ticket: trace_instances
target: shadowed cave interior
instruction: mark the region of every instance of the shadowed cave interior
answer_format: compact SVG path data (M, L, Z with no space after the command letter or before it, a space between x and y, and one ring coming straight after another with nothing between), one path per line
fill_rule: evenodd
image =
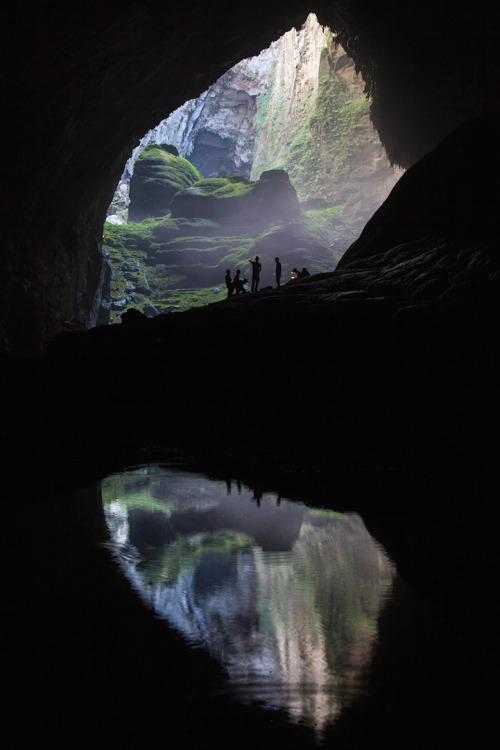
M315 503L359 512L435 619L434 640L443 639L443 664L437 664L432 698L412 694L394 654L390 679L402 681L401 704L351 707L324 740L346 749L370 740L418 748L480 738L493 724L492 692L496 644L491 612L495 590L496 464L498 456L498 298L500 279L498 244L498 13L462 2L374 3L362 0L275 3L192 2L189 8L171 3L91 1L67 8L55 3L29 2L10 11L3 54L3 175L0 325L7 555L12 564L6 587L9 612L8 680L13 717L22 705L27 718L6 728L18 738L43 737L61 745L69 734L133 742L175 728L183 733L177 745L209 739L220 744L309 746L310 736L278 715L264 718L252 709L210 702L203 694L203 679L216 667L179 645L175 658L162 653L164 628L131 596L97 542L105 531L99 494L92 483L119 467L180 457L214 476L233 475L295 498L304 490ZM99 245L106 212L128 156L145 132L243 58L255 54L294 25L300 26L310 11L334 30L362 73L372 100L372 118L391 162L408 170L333 272L307 278L290 287L149 320L140 315L127 315L119 325L95 327L106 264Z

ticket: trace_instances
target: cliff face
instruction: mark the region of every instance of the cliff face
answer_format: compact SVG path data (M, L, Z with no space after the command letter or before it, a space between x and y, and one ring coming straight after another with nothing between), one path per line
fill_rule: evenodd
M287 148L302 129L303 122L308 119L308 111L317 93L322 52L326 45L325 35L315 16L311 13L301 30L293 28L278 40L271 75L270 85L264 96L259 100L257 123L258 137L254 157L253 173L259 172L268 167L271 162L284 162L288 161Z
M312 13L301 30L292 29L278 40L270 87L258 100L258 111L255 122L257 132L252 171L252 177L269 168L283 168L289 173L302 201L320 197L337 206L343 206L346 220L360 219L366 221L386 197L402 173L392 167L370 120L369 103L364 93L365 85L353 62L329 30L321 26Z
M370 120L369 103L365 95L363 78L355 70L354 63L336 41L329 29L320 25L313 13L299 30L294 27L257 56L243 60L231 69L197 99L188 101L144 137L128 163L124 175L126 182L134 168L134 160L144 147L153 143L171 143L207 178L238 172L258 181L261 173L270 169L283 169L289 173L302 201L322 199L337 211L325 220L332 225L331 241L339 255L356 239L366 222L386 197L399 178L401 171L392 167ZM109 213L117 215L126 186L122 182Z
M255 135L253 122L257 109L257 97L268 89L271 78L271 70L275 62L278 45L273 43L258 55L241 61L234 66L196 99L189 100L153 129L146 134L128 162L124 175L125 181L130 177L136 156L145 145L156 143L167 143L175 145L180 153L188 158L204 177L215 177L236 172L244 173L249 177L252 165Z

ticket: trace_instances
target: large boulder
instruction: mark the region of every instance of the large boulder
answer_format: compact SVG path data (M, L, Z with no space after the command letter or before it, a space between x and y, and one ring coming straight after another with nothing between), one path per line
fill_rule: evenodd
M215 220L228 219L240 222L255 222L267 225L270 221L296 217L300 211L297 194L286 173L281 170L273 170L262 174L259 180L251 181L243 174L229 175L222 177L201 180L194 185L176 194L173 198L170 205L172 216L190 218L199 217Z
M157 217L166 215L173 195L198 181L201 177L195 167L184 158L179 156L177 149L172 146L155 144L145 148L136 161L130 183L129 221L140 221L147 217Z

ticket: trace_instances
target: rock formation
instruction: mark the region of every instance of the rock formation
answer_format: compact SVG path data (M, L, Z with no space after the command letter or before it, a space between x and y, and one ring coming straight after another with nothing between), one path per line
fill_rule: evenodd
M98 314L105 261L99 246L105 215L128 158L143 134L188 100L196 98L237 62L259 53L292 27L300 28L305 20L301 3L267 8L263 16L250 4L240 6L230 28L217 11L196 2L188 19L181 8L169 12L153 2L136 7L121 7L113 0L104 6L92 0L83 19L79 11L41 15L29 6L10 14L5 50L4 101L11 102L3 142L11 144L4 166L9 192L3 205L4 253L2 263L5 291L2 297L2 347L7 351L36 352L60 329L93 325ZM319 22L330 27L361 73L372 96L371 113L391 162L407 167L416 161L457 125L478 114L498 109L498 67L496 63L496 18L489 13L480 18L471 8L442 0L439 8L416 14L400 6L366 7L364 0L348 0L334 6L321 0L315 9ZM165 43L164 28L176 27L176 42ZM22 167L27 142L31 159ZM47 116L47 91L51 91L51 109Z
M257 109L257 98L269 88L272 67L276 59L277 43L273 43L258 55L239 61L197 98L187 101L141 139L140 145L136 147L124 170L124 179L129 180L134 168L135 159L145 145L157 143L171 143L195 166L203 177L217 177L233 173L243 173L249 178L252 166L255 137L254 119Z
M260 253L262 264L261 286L275 285L275 257L278 250L281 256L283 279L289 279L294 265L307 266L311 272L328 271L334 267L338 258L329 246L328 233L314 217L317 212L301 210L293 184L284 170L265 171L257 181L250 181L243 173L198 180L191 186L179 191L169 200L162 181L160 185L160 200L156 208L157 216L142 224L133 221L120 226L105 225L104 247L109 256L113 272L110 287L108 314L101 322L118 322L125 311L131 308L142 310L150 309L151 304L159 312L184 309L220 300L226 296L224 277L228 267L232 278L238 269L246 276L249 269L249 257ZM148 187L155 182L150 179L149 160L141 160L139 177ZM162 216L168 206L169 216ZM153 162L152 175L157 172Z
M325 206L337 206L331 240L340 255L358 235L367 220L378 207L402 173L391 166L369 117L369 104L364 92L364 83L354 65L329 29L321 26L311 12L302 28L290 30L257 56L242 61L228 71L197 99L188 101L144 137L129 161L109 212L112 221L117 221L127 182L133 172L135 159L148 143L172 143L192 162L204 177L217 177L232 173L243 173L256 181L264 170L280 168L289 173L302 202L321 198L326 200Z
M321 26L311 13L301 30L292 29L277 41L269 89L257 99L258 108L256 122L257 133L252 168L252 177L265 169L280 167L288 171L302 201L321 197L333 205L345 205L346 219L366 221L387 195L400 176L400 172L392 167L369 118L369 103L365 94L365 84L360 74L356 72L354 61L347 55L330 30Z
M364 82L330 30L322 27L311 13L302 28L290 30L257 56L239 62L196 100L188 101L142 139L127 166L108 213L111 223L126 223L126 181L130 179L131 203L128 218L139 221L146 216L164 216L169 209L176 218L232 219L234 244L226 265L233 266L242 262L242 238L254 238L256 245L250 251L263 253L270 262L280 251L287 279L294 265L306 266L313 272L331 270L397 180L400 173L391 166L369 119L369 104L364 94ZM185 308L185 303L171 292L194 283L195 288L181 294L191 304L214 299L208 287L219 284L226 264L220 253L214 259L214 233L211 227L204 242L198 223L190 242L147 250L146 266L135 252L137 231L131 228L129 241L120 233L128 254L134 253L134 259L119 256L118 233L104 230L114 270L111 299L114 312L146 303L145 294L160 310ZM153 144L171 143L194 163L204 176L217 179L201 181L186 191L187 184L174 183L179 192L169 204L175 190L162 172L168 156L155 153ZM276 191L262 180L261 174L287 174L288 169L293 176L293 200L282 203L287 183L274 182ZM227 249L229 239L225 229L217 232ZM266 272L266 282L273 283L273 272ZM288 219L287 226L267 226ZM295 190L302 201L300 215ZM196 257L198 266L195 274L192 258ZM159 158L163 167L157 175ZM143 284L147 276L152 284ZM262 237L256 236L267 227ZM147 199L139 191L147 191Z
M258 180L250 181L243 175L230 175L225 177L203 180L190 187L178 192L172 199L170 205L171 213L174 218L184 217L189 218L199 217L216 220L227 219L237 223L254 223L254 225L264 227L272 221L296 217L299 209L296 191L290 181L287 173L282 170L274 170L262 173Z
M176 193L185 189L192 185L200 179L200 175L190 162L179 156L176 148L170 145L153 145L145 148L138 157L130 184L129 220L134 221L139 221L147 217L162 216L168 213L171 200Z

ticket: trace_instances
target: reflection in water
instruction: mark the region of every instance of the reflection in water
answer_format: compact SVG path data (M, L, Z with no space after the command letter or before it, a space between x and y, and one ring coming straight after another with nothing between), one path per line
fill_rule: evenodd
M285 708L294 721L304 722L321 732L355 696L366 690L366 674L377 636L377 618L390 590L395 570L381 547L369 535L359 515L311 509L271 494L232 484L158 466L151 466L109 477L103 482L103 501L114 548L123 570L143 599L192 645L205 647L220 662L228 676L228 689L244 701L255 700L270 708Z

